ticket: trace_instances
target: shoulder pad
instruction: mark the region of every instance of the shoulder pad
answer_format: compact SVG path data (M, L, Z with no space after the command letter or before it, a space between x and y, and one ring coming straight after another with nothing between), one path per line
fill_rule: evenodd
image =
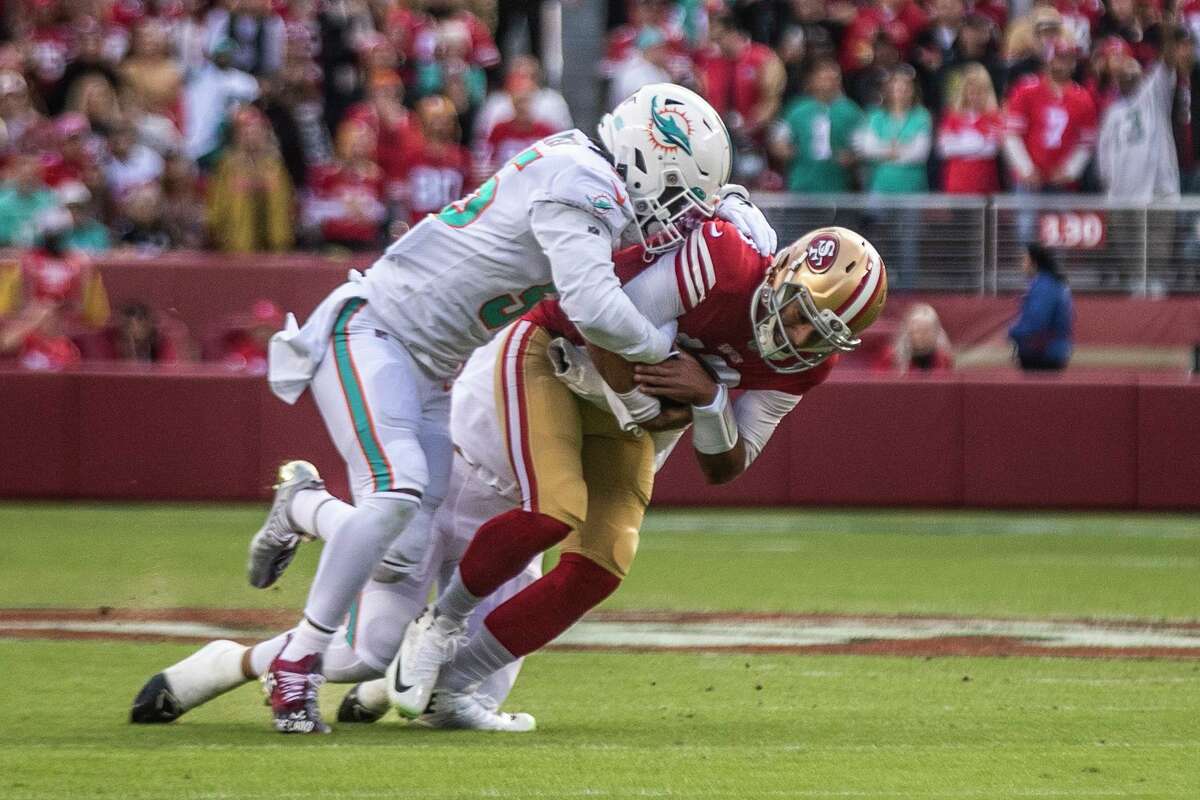
M578 149L568 157L560 158L549 157L558 163L552 164L554 172L547 185L533 201L555 202L577 207L590 213L605 223L615 235L624 230L634 217L628 194L616 172L597 154L587 151L581 160Z

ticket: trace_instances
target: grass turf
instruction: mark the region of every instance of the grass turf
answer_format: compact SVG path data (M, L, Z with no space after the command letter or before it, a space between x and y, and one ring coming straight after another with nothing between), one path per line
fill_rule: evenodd
M531 658L509 704L538 714L540 732L527 737L426 732L391 724L340 729L332 736L297 741L272 734L254 689L243 688L167 727L126 726L128 703L146 677L194 649L180 644L0 641L0 798L170 798L579 797L1096 797L1197 798L1200 791L1200 665L1192 662L589 653L548 653ZM1194 521L1179 516L793 512L654 514L647 523L635 572L608 607L1123 617L1197 619L1200 566ZM318 549L307 546L278 592L245 588L240 574L247 534L261 521L261 508L210 506L0 505L0 606L299 607ZM323 703L331 714L342 689L326 686Z

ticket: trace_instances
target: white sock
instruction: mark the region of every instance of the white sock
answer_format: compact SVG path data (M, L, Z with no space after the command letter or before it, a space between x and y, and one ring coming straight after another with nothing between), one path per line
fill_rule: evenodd
M305 489L296 492L288 509L288 518L296 529L327 542L345 520L354 512L354 506L342 501L323 489Z
M190 710L248 681L242 670L242 657L248 648L230 640L216 640L207 644L194 654L162 671L172 692L185 710Z
M343 621L357 596L363 589L372 570L380 561L389 546L413 518L419 506L415 498L392 493L367 496L338 526L322 551L318 568L310 589L304 613L315 630L326 629L324 643L319 649L306 652L323 652L333 632ZM288 660L300 644L299 635L285 650ZM303 640L316 643L315 634Z
M289 661L297 661L313 653L324 653L332 639L335 630L325 630L315 625L305 618L297 626L292 633L291 639L279 654L279 658Z
M472 594L465 586L462 580L460 571L455 569L453 576L437 599L435 605L438 616L447 618L460 625L465 624L475 609L483 599Z
M375 679L360 684L358 690L358 698L362 705L376 712L387 712L389 705L386 687L387 683L385 678Z
M518 659L483 626L475 637L471 639L467 646L459 651L451 662L443 669L436 687L458 692L473 691L492 675Z
M271 639L258 643L251 648L249 659L249 666L255 676L261 676L266 672L271 662L280 654L289 636L294 631L287 631Z

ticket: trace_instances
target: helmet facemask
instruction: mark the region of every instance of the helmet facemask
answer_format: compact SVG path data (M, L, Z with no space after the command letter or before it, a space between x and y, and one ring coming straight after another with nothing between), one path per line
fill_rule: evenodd
M788 374L802 372L818 366L836 352L850 352L860 345L861 341L844 321L832 310L818 308L809 291L803 284L789 280L795 270L790 270L776 288L776 274L772 269L752 301L750 316L755 336L755 343L766 363L777 372ZM812 332L801 344L794 343L788 333L784 318L785 313L792 305L797 308L801 318L814 328Z
M715 205L698 192L688 191L680 168L667 166L662 173L663 190L656 196L636 196L634 189L629 190L636 224L638 239L647 255L661 254L682 244L686 235L686 227L679 224L684 217L693 212L710 219L715 213ZM629 187L628 164L618 163L617 170Z

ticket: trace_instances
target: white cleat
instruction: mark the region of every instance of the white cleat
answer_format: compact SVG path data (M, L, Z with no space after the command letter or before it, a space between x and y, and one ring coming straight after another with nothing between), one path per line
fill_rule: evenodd
M433 606L429 606L406 629L399 651L386 672L388 699L401 715L413 719L423 714L429 704L432 693L443 665L450 661L466 639L463 626L450 624L445 617L436 618Z
M266 588L274 584L293 559L300 541L312 538L295 529L288 515L288 508L296 492L306 489L323 489L324 485L315 466L306 461L294 460L285 463L279 467L273 501L266 520L250 542L247 576L249 583L256 588Z
M475 730L509 732L530 732L536 729L535 717L526 713L511 713L496 711L493 699L476 694L452 692L442 689L433 692L427 711L414 721L419 725L439 729Z

